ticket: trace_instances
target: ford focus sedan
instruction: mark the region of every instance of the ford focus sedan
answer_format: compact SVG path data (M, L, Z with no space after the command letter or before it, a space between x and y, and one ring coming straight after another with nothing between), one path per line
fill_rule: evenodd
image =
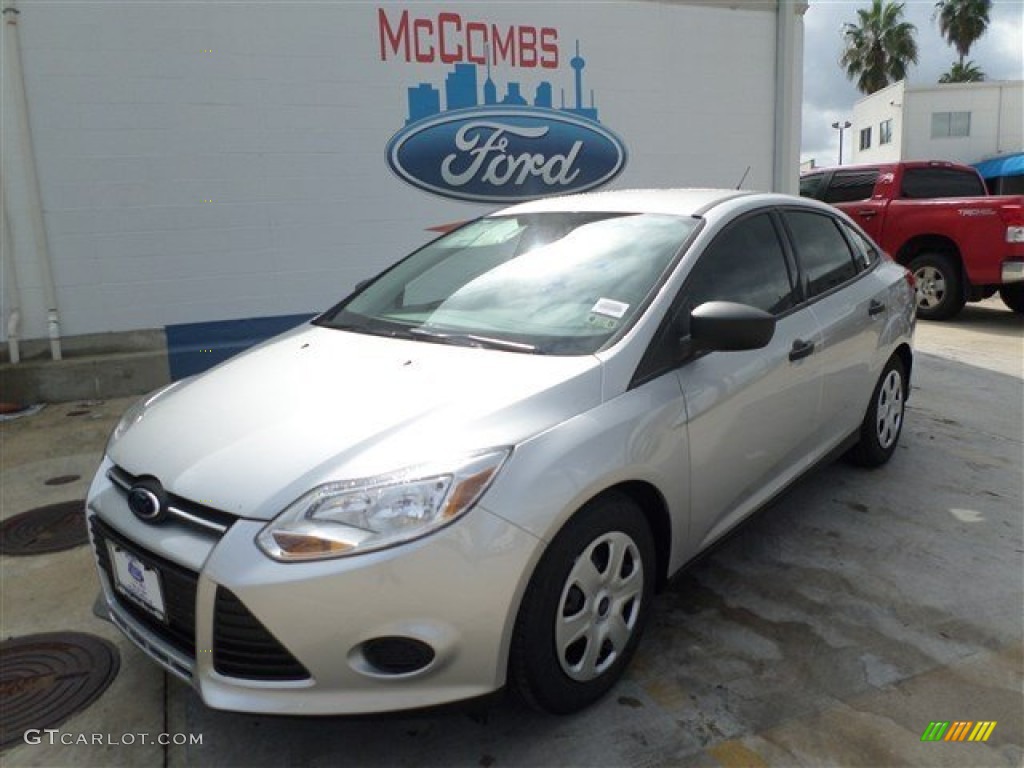
M844 452L862 466L881 466L892 456L899 439L912 366L913 281L839 211L810 200L736 191L678 190L597 193L521 204L468 223L408 256L315 319L197 377L176 382L132 406L115 429L88 495L87 517L109 616L145 654L196 689L210 707L247 712L303 714L363 713L424 707L510 689L529 705L557 714L579 710L609 691L633 656L657 591L674 573L816 464Z

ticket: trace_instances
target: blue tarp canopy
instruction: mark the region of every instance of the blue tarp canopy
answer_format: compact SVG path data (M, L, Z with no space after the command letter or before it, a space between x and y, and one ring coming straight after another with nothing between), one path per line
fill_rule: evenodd
M992 158L973 164L975 168L979 171L983 178L987 179L1010 176L1024 176L1024 153L1016 153L1014 154Z

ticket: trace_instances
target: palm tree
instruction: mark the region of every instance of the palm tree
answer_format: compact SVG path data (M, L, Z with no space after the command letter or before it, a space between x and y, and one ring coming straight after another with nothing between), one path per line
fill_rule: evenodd
M941 33L948 43L956 49L959 55L959 64L963 65L972 45L985 33L989 23L989 13L991 6L991 0L939 0L935 6L935 16L938 20Z
M943 84L950 83L977 82L981 82L985 80L985 76L982 70L972 61L962 62L953 62L950 71L942 75L938 82Z
M916 26L903 20L904 4L879 0L872 0L871 8L857 10L859 24L845 23L843 29L845 48L840 60L849 79L856 80L857 88L865 94L870 94L906 77L908 65L917 63L918 51L915 39Z

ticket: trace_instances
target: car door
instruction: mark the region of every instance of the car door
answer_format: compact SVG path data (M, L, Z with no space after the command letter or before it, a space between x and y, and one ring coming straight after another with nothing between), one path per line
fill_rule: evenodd
M889 287L873 268L880 257L874 246L844 222L827 212L802 209L782 210L782 217L800 268L802 287L820 331L819 346L815 352L822 381L821 419L819 432L815 439L821 452L832 448L859 427L884 360L885 348L883 334L889 314Z
M859 169L839 170L834 172L821 199L825 202L834 205L856 221L870 237L880 241L887 207L888 200L881 197L874 197L874 190L880 174L878 168L857 168Z
M676 302L678 333L687 334L690 311L706 301L729 300L754 306L776 315L777 323L773 339L763 350L712 352L694 357L676 371L687 409L687 429L691 459L690 505L691 511L690 542L701 549L763 503L812 462L812 440L818 429L821 394L820 365L814 353L821 341L814 314L801 307L793 268L783 247L777 223L770 211L760 211L734 222L710 243L692 270Z

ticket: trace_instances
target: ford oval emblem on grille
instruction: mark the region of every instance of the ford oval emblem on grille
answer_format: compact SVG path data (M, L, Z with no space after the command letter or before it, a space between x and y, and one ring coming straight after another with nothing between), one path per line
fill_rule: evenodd
M128 506L136 517L145 522L150 523L159 522L167 515L167 504L164 492L158 481L154 479L139 482L128 491L127 498Z

